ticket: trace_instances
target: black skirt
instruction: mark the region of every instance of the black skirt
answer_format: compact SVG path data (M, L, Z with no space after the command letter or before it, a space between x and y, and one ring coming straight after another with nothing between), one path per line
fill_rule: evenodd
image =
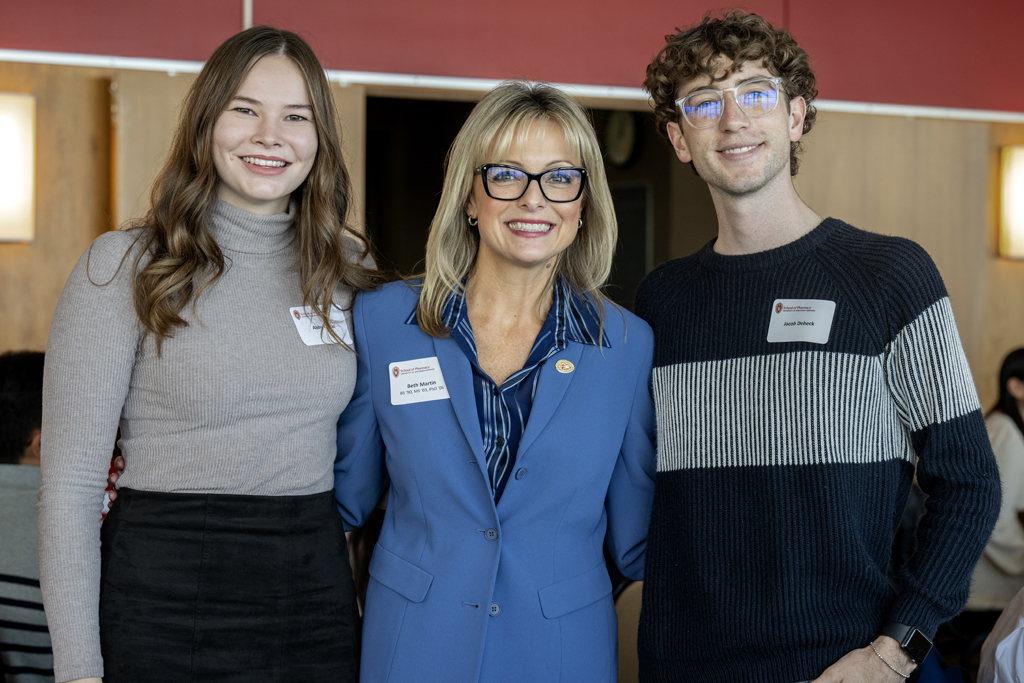
M170 683L208 681L355 682L358 678L358 618L344 532L332 491L306 496L257 496L157 493L121 489L102 527L102 572L100 606L101 642L106 683Z

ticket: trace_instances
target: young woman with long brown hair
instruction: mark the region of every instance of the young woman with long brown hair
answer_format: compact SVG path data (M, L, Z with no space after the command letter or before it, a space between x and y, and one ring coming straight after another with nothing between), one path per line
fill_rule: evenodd
M348 312L353 293L374 286L379 276L366 266L367 244L345 223L351 194L341 154L336 114L323 69L307 44L293 33L260 26L234 36L214 51L186 97L168 160L154 185L150 213L131 229L104 234L84 253L65 286L49 336L44 395L44 460L40 493L41 579L54 648L56 681L218 681L251 680L356 681L358 667L357 617L344 534L332 494L336 423L354 388L356 368ZM99 513L112 444L119 425L126 467L119 481L120 496L100 531Z

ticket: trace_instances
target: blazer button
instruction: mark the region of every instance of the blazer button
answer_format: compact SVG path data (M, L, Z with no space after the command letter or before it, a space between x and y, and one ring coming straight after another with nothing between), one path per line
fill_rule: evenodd
M493 617L499 615L501 610L499 603L491 603L489 616Z
M525 468L521 468L519 469L518 469L515 475L516 480L521 480L525 477L527 473L527 469Z
M484 533L486 540L491 541L495 541L498 537L498 531L494 528L487 528Z

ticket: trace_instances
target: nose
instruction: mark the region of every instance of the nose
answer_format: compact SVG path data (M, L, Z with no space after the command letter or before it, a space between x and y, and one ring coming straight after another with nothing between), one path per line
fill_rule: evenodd
M725 131L733 131L740 130L748 126L750 122L749 116L743 110L739 105L738 101L734 92L726 92L722 102L723 110L719 123L719 127Z
M521 206L530 207L536 207L544 205L547 201L542 191L539 178L530 178L528 182L526 189L522 196L518 200Z
M257 126L254 132L253 141L268 147L276 146L279 142L280 138L280 122L270 117L261 117Z

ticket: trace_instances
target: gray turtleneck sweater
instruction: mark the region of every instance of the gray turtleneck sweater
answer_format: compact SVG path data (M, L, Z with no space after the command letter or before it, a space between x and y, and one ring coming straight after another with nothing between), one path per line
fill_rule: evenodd
M42 483L39 491L41 584L53 643L56 681L103 675L98 618L100 575L100 510L117 427L126 468L117 485L146 491L265 495L305 495L332 489L338 417L349 401L355 384L356 362L353 352L337 344L307 345L301 339L290 308L302 306L292 214L256 216L219 201L211 208L213 233L228 262L226 273L191 306L180 312L189 324L164 341L159 358L152 335L145 336L133 306L131 282L138 230L110 232L99 237L76 264L58 303L47 344L42 435ZM350 292L340 287L334 301L348 309Z

